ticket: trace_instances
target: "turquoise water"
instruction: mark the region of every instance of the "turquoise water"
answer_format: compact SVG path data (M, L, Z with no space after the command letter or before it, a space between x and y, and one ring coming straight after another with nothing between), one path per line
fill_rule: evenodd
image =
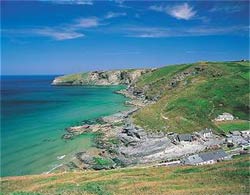
M55 76L5 76L1 78L1 172L1 176L18 175L33 174L46 172L59 165L70 160L76 152L82 151L91 148L94 135L90 134L82 135L70 141L61 140L61 136L65 133L65 128L70 126L80 124L81 120L94 119L105 115L109 115L119 111L128 109L124 104L126 98L113 92L121 88L121 86L105 87L77 86L51 86L50 84ZM57 156L67 155L64 159L58 160Z

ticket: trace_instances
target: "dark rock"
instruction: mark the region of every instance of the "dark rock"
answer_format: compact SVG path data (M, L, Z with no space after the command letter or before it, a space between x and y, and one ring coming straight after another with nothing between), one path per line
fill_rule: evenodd
M126 146L132 145L130 146L135 146L139 140L138 138L135 138L131 136L121 135L123 136L119 136L120 141Z
M233 147L234 145L234 144L229 142L228 144L227 142L227 147Z
M96 120L98 119L94 120L84 120L83 119L82 124L86 124L91 125L96 124Z
M196 67L194 69L197 71L201 71L199 72L204 71L204 68L202 67Z
M92 165L94 163L93 158L93 157L89 155L85 152L80 152L76 154L76 158L80 161L85 164Z
M70 133L67 133L63 135L62 138L62 139L66 139L66 140L70 139L74 139L73 138L74 135Z
M95 157L93 157L93 161L94 161L93 165L91 167L95 170L110 169L111 169L115 168L116 164L111 158Z
M71 163L70 161L67 165L69 169L74 169L72 170L79 168L75 163L71 161Z

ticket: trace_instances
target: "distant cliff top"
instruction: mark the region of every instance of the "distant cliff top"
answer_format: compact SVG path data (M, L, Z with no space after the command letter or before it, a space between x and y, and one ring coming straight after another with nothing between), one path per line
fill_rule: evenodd
M52 85L116 85L125 84L127 85L136 82L140 76L144 74L152 71L154 69L129 69L125 70L121 70L103 71L94 71L85 73L81 73L68 75L57 77L53 80Z

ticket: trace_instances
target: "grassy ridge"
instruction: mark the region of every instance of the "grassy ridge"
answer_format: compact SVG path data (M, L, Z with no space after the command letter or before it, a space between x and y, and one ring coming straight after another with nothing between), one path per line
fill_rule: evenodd
M57 77L61 80L66 83L73 83L75 81L86 81L88 77L88 73L77 73L79 74L64 75L66 76Z
M191 66L191 64L186 64L182 65L178 65L168 66L156 69L155 71L151 72L148 73L139 78L138 82L136 84L137 88L144 88L145 86L149 86L149 88L145 91L146 96L147 96L150 98L158 94L158 92L166 90L166 82L172 78L175 74L182 71Z
M161 99L152 105L143 109L134 115L134 122L148 130L157 131L172 131L180 133L197 131L207 127L218 129L213 123L212 120L222 113L227 112L231 113L240 119L249 120L249 62L226 62L216 63L209 62L205 63L200 63L176 66L172 66L161 68L150 74L144 75L137 84L137 88L143 88L147 96L156 95L161 92ZM176 87L169 87L169 83L175 77L184 72L191 72L194 73L177 82ZM203 70L202 72L198 73L195 72L195 68L199 68Z
M249 159L249 155L232 160L219 163L214 165L210 165L195 167L185 166L187 167L171 167L139 168L121 169L117 170L101 171L96 172L92 171L44 175L16 177L6 178L2 179L2 194L11 195L43 195L47 194L66 195L94 194L99 195L126 194L130 195L145 194L155 194L153 195L168 194L174 195L181 194L249 194L249 182L250 176L248 167L250 166Z
M132 75L138 71L138 69L122 69L124 70L120 70L100 71L86 72L80 73L67 75L56 77L56 84L71 85L100 85L100 81L102 80L106 80L107 82L106 84L108 85L112 83L112 81L118 83L116 82L123 84L124 80L126 80L126 76L128 78ZM94 73L94 77L93 75Z

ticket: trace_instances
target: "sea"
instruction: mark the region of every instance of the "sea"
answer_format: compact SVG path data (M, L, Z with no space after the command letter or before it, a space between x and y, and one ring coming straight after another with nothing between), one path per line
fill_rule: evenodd
M52 86L51 83L57 75L48 75L44 76L1 76L1 131L0 170L1 176L10 176L34 174L47 173L57 167L72 160L77 152L88 150L94 147L93 142L95 134L90 133L84 134L67 141L61 138L64 133L66 133L65 128L72 126L79 125L85 120L93 120L100 117L109 115L129 109L125 104L126 99L124 96L114 93L117 90L124 88L124 86L110 86L106 87L96 86Z

